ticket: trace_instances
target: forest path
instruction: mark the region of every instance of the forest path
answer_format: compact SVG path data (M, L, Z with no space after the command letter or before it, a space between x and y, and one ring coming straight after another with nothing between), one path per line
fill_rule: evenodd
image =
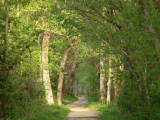
M83 96L81 97L79 97L77 102L76 100L74 103L73 103L66 105L71 111L65 119L66 120L100 120L98 117L99 111L94 110L89 108L86 108L85 105L88 100Z

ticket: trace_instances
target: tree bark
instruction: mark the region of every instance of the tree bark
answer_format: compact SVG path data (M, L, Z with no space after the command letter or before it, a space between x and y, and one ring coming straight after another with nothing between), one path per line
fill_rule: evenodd
M7 12L5 19L5 43L4 41L5 47L3 55L3 61L5 64L6 59L6 55L8 50L8 31L9 21L9 17ZM8 0L7 6L6 4L5 6L5 1L3 0L2 1L3 6L6 11L9 9L9 4L10 0Z
M44 34L40 33L38 37L38 41L39 53L39 60L40 72L40 76L39 81L42 82L43 80L43 72L42 59L42 41L41 36Z
M46 30L45 29L44 34L42 45L42 64L43 78L44 88L45 86L46 99L49 105L55 104L54 103L54 102L52 90L50 80L48 65L48 50L49 46L48 43L49 45L50 33L51 35L50 31Z
M104 62L103 52L101 50L100 53L101 51L100 56L101 54L100 59L100 100L103 104L105 101L105 84L104 86L105 75Z
M92 95L91 88L91 83L89 81L89 97L93 96Z
M109 64L108 62L109 68L108 76L107 89L107 103L108 105L111 101L111 83L112 79L111 81L112 74L111 61L111 56L109 54Z
M63 92L65 97L66 95L67 97L69 89L73 80L76 68L77 64L77 57L75 55L75 57L71 71L69 79L65 88Z
M69 94L72 95L73 93L73 86L71 85L69 90Z
M75 79L74 84L74 96L77 96L77 79Z
M8 49L8 33L9 19L8 13L7 12L5 19L5 31L4 46L3 56L2 63L2 73L0 70L0 72L4 78L3 77L1 83L2 81L2 83L6 81L7 77L6 79L7 75L6 66L6 57ZM1 95L0 98L1 96L0 103L0 119L4 117L5 116L4 112L5 104L5 95ZM10 0L7 1L7 5L5 4L5 0L2 0L2 4L5 10L7 11L9 8L9 6ZM0 85L1 89L4 89L2 85L2 88Z
M58 105L61 105L62 103L61 99L62 95L62 87L64 76L65 69L65 65L67 60L68 54L69 54L71 50L73 45L75 44L76 40L74 40L76 39L72 40L71 44L67 47L64 53L63 58L61 62L60 68L61 66L61 72L59 76L58 86L57 93L57 101Z

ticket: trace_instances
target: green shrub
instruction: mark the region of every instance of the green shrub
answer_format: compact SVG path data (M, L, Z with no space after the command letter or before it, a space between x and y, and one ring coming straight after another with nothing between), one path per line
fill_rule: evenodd
M119 108L118 107L115 103L111 103L110 105L106 105L99 102L88 102L87 104L86 102L86 107L87 107L100 111L99 118L102 120L142 120L144 119L140 118L129 115L121 113Z

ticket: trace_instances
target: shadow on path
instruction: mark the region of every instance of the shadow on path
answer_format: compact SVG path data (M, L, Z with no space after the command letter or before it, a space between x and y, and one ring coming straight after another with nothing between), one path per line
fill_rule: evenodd
M80 98L79 96L78 101L76 101L73 103L66 105L71 111L65 119L66 120L101 120L97 117L98 115L99 113L100 112L89 108L86 108L85 105L87 101L87 99L83 96L81 97Z

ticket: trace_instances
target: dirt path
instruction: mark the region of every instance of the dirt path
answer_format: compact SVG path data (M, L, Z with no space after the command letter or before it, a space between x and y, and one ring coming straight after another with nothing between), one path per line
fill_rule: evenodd
M85 106L85 104L87 101L84 96L80 97L79 97L78 101L75 102L71 104L68 104L67 106L71 111L65 119L66 120L101 120L97 117L99 113L100 112L89 108L87 108Z

